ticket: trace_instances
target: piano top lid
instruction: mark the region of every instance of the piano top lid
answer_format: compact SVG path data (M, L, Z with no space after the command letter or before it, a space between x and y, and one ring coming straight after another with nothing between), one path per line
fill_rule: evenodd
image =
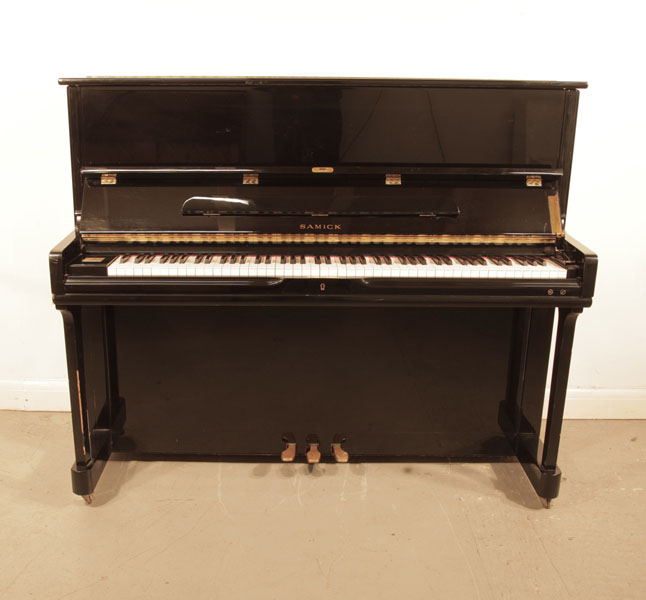
M241 85L344 85L361 86L430 87L475 88L549 89L584 89L588 87L587 82L542 81L532 80L487 80L453 79L430 79L420 78L400 79L396 78L308 77L257 76L245 77L190 76L136 77L102 76L89 76L80 78L58 78L59 85L76 86L128 86L221 85L226 84Z
M453 180L457 186L482 179L517 185L520 178L537 174L559 194L562 214L566 212L579 90L587 85L580 82L399 79L223 77L92 77L59 80L68 86L69 111L75 209L81 210L83 178L92 173L144 173L155 177L161 185L184 172L203 173L206 181L227 171L234 173L308 174L322 182L326 171L351 179L358 176L401 174L405 181L411 175L428 176L427 185L433 186L433 177Z

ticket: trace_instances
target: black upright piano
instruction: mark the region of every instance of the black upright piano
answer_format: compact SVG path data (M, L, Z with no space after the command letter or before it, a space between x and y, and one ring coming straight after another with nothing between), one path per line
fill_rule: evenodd
M579 90L586 84L562 82L360 79L186 78L90 78L61 80L68 93L75 230L50 252L52 299L63 315L74 436L73 491L90 501L106 462L114 451L127 458L304 461L519 460L538 495L548 502L558 495L561 474L557 458L576 317L592 302L598 257L565 232ZM551 381L546 378L554 345ZM545 401L548 421L541 431Z

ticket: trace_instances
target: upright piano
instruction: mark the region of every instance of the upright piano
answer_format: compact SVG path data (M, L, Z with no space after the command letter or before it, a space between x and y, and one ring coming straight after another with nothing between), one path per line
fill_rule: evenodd
M576 317L592 302L598 257L565 232L579 90L587 84L571 82L360 79L222 78L89 78L61 80L68 93L75 230L50 252L52 300L63 315L74 438L73 491L90 501L107 460L114 451L127 458L153 458L304 462L334 461L513 460L516 456L539 496L548 503L558 494L561 475L557 459ZM546 380L553 347L551 382ZM541 429L545 402L548 423Z

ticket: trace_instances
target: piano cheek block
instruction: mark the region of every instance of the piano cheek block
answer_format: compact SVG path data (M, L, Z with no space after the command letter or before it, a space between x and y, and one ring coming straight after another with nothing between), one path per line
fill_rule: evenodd
M75 231L50 252L50 277L54 303L63 316L74 439L73 491L91 502L102 471L113 450L132 455L297 462L393 460L419 460L518 457L538 495L548 501L558 495L560 476L557 459L575 324L578 314L593 301L597 255L564 233L580 83L575 82L208 78L90 78L67 80L72 157ZM550 388L546 434L539 436L546 387ZM547 382L554 320L557 324L551 380ZM509 114L520 116L523 126L510 129ZM416 131L425 144L411 144L410 131ZM478 114L464 128L464 114Z

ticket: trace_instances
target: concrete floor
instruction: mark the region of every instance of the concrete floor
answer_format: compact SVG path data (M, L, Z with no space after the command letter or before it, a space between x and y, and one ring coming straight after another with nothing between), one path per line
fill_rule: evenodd
M560 496L549 511L543 508L518 464L384 464L318 465L310 473L306 465L156 462L109 462L91 507L71 493L69 477L72 455L69 414L3 411L0 417L0 598L77 599L279 599L440 599L547 598L616 599L646 599L646 421L566 421L560 461L564 476Z

